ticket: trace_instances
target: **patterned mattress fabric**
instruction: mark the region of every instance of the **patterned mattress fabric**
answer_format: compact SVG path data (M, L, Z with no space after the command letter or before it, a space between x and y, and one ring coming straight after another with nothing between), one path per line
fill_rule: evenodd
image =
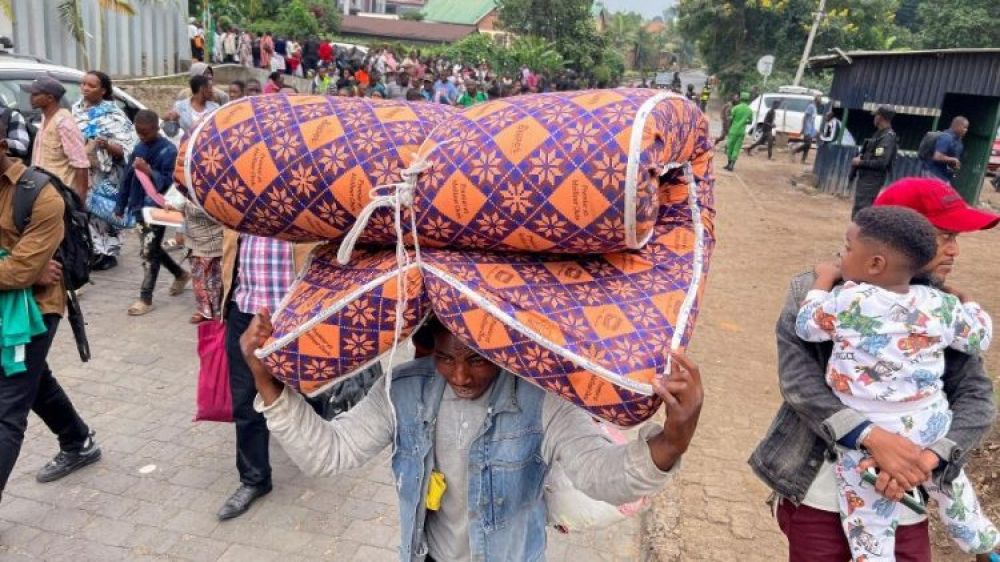
M272 314L273 335L258 352L275 377L288 386L307 395L317 394L334 381L358 373L392 349L395 333L400 269L395 251L375 248L357 250L349 266L341 266L336 261L336 245L324 244L314 250L309 262L278 309ZM405 299L400 341L405 340L424 320L430 310L420 271L414 266L405 269Z
M693 331L714 244L713 147L707 120L692 102L675 95L637 88L519 96L478 105L458 113L438 104L369 101L311 96L265 96L224 106L196 131L179 161L179 178L189 182L193 196L215 219L239 231L297 241L325 240L273 317L275 335L258 353L282 383L312 395L337 380L357 373L402 342L433 312L451 332L496 364L618 426L632 426L652 417L661 403L650 387L654 378L668 370L669 349L685 349ZM399 182L408 165L408 180L373 194L371 188ZM383 142L376 148L365 140L378 132ZM400 276L405 277L404 298L400 300Z
M652 378L666 371L668 353L693 281L696 260L703 262L699 283L677 344L685 349L697 316L708 263L714 244L711 208L699 214L704 230L700 252L696 251L696 236L691 215L687 208L663 206L651 240L640 252L625 251L593 256L572 256L427 249L422 254L423 279L434 314L451 332L494 363L570 401L602 419L623 427L643 422L655 413L660 401L651 391Z
M175 175L178 183L188 188L189 196L226 227L242 232L300 242L317 242L340 239L372 197L372 188L400 181L399 172L409 166L416 151L434 127L456 110L441 104L409 104L405 102L357 98L276 94L239 99L216 111L189 135L181 150ZM392 224L392 213L385 208L371 218L374 225ZM365 236L362 241L391 243L395 238L392 229L384 229L385 236Z
M689 162L697 148L695 133L704 117L694 104L682 97L648 89L615 89L537 94L494 100L452 115L431 132L417 156L428 165L417 181L413 204L420 241L428 246L477 250L588 254L641 248L651 235L658 208L656 179L668 164Z

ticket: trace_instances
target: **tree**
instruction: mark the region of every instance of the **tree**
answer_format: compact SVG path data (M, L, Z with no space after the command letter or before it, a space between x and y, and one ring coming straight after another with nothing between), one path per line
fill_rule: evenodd
M597 32L591 13L592 0L497 0L497 8L501 26L506 30L525 36L535 36L546 40L554 45L555 49L562 57L565 65L587 75L599 66L604 66L607 41L605 36Z
M917 9L920 24L917 34L921 46L925 48L956 48L997 47L1000 43L1000 28L997 24L1000 19L1000 3L996 0L923 0Z
M710 72L717 75L730 92L752 80L756 81L755 62L761 55L772 54L776 57L775 72L793 70L798 63L813 16L818 4L817 0L680 0L678 25L682 34L695 44ZM813 49L814 54L824 54L834 47L845 49L880 49L906 47L900 40L909 37L895 24L894 17L901 0L828 0L827 10L819 29ZM964 0L951 0L959 4Z
M317 20L321 32L330 34L335 33L339 30L342 20L342 16L341 12L338 8L336 0L310 0L309 5L310 10Z
M497 7L499 18L504 28L517 34L538 36L551 41L576 37L584 26L594 27L591 18L591 0L498 0Z
M642 15L632 12L625 13L621 12L615 12L608 21L605 31L611 45L623 50L632 49L635 43L637 33L642 27Z
M534 71L553 73L563 69L564 63L563 57L555 50L551 44L540 37L519 37L513 44L510 49L511 68L506 71L511 73L522 65L526 65Z

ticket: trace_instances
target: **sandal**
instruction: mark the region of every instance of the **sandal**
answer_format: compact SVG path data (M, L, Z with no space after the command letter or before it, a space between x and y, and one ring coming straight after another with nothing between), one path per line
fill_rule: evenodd
M176 277L169 290L169 296L178 296L182 294L192 279L192 275L188 272L184 272L180 277Z
M132 304L127 310L128 316L141 316L146 314L153 310L154 307L152 303L147 303L141 300L139 300Z

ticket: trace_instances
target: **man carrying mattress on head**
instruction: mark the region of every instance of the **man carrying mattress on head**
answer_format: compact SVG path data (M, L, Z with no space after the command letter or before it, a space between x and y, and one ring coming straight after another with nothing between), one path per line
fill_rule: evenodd
M268 428L293 460L306 474L330 476L361 466L392 445L392 466L399 498L402 561L532 561L545 559L546 509L542 486L550 467L557 459L576 487L593 498L619 505L656 492L666 484L695 433L703 398L699 370L686 356L674 353L670 376L653 384L655 392L667 405L667 420L662 427L646 426L639 440L623 445L610 444L585 411L507 372L474 352L432 317L423 332L433 336L433 354L395 368L390 392L374 391L350 411L328 422L315 414L300 394L287 390L254 354L273 333L267 309L259 311L240 342L259 394L254 407L266 417Z

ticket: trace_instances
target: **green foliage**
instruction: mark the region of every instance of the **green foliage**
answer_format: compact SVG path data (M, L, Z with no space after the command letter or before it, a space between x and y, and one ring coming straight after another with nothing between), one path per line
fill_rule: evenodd
M329 34L334 33L339 29L342 17L335 0L210 0L211 12L221 30L226 25L245 28L258 34L269 31L278 36L304 38L317 33ZM191 0L189 4L189 12L196 17L202 17L202 0Z
M578 36L586 25L593 27L590 10L593 0L498 0L497 6L499 18L504 29L523 35L533 35L552 41Z
M507 63L507 68L503 68L501 72L512 73L522 65L526 65L535 72L554 73L563 69L564 63L562 55L554 48L552 44L538 37L519 37L513 44L509 51L509 61L499 61Z
M410 10L404 12L399 16L401 20L412 21L423 21L425 17L421 11L417 10Z
M336 0L312 0L308 2L308 7L310 11L316 19L319 25L319 31L323 34L327 34L336 33L340 28L342 21L342 15L337 6Z
M607 87L613 83L613 79L611 69L605 65L598 65L592 70L591 76L596 85L600 87Z
M936 0L932 2L923 0L917 9L920 24L917 33L921 46L925 48L954 48L997 47L1000 43L1000 3L996 0Z
M797 68L818 0L681 0L679 6L679 28L684 37L695 44L710 73L717 74L729 92L745 81L756 81L755 61L762 55L771 54L776 56L775 71L793 71ZM846 50L857 49L883 49L907 47L910 34L895 24L894 18L902 0L828 0L826 12L818 31L812 54L823 54L836 47ZM950 0L960 4L966 0ZM931 0L920 0L929 4Z
M575 70L585 76L590 76L594 68L603 64L605 59L607 39L597 32L590 11L593 0L498 0L497 8L501 26L505 29L523 36L532 36L547 40L562 57L564 66Z
M319 23L315 16L303 0L291 0L280 10L278 22L279 27L276 31L278 35L288 37L304 37L315 35L320 31L319 27Z
M217 26L218 30L227 31L231 30L234 26L233 21L229 16L224 15L216 18Z
M441 48L440 53L450 59L472 64L489 63L493 65L497 63L504 49L494 41L489 34L472 34L455 43Z

